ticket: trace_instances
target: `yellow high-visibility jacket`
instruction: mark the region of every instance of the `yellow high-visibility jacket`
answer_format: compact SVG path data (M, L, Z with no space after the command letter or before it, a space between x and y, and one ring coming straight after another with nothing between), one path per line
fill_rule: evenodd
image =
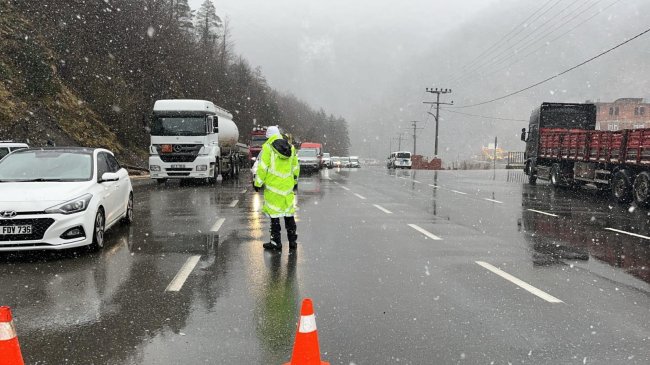
M296 153L295 148L291 145L279 135L273 135L263 144L262 149L258 157L258 166L256 172L256 178L254 183L256 187L264 187L264 200L263 212L273 218L292 216L295 214L295 197L293 189L298 180L300 169Z

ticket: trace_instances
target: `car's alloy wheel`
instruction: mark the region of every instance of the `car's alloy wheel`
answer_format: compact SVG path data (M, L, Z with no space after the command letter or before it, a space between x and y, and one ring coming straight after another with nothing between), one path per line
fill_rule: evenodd
M129 199L127 204L127 208L125 216L123 219L123 223L129 225L133 222L134 218L133 207L134 202L133 199L133 195L131 192L129 195Z
M91 247L94 250L98 250L104 247L105 220L103 210L100 209L97 213L94 221L93 234L93 241Z

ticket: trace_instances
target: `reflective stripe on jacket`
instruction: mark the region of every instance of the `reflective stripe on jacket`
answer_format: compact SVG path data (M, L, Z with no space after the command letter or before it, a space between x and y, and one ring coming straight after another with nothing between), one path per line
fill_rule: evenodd
M255 186L260 187L264 187L264 201L263 212L273 218L288 216L293 216L295 213L295 196L293 190L299 176L300 170L295 148L291 146L291 156L288 157L280 153L272 146L273 142L283 137L277 135L273 135L263 144L262 149L258 157L258 164L256 172Z

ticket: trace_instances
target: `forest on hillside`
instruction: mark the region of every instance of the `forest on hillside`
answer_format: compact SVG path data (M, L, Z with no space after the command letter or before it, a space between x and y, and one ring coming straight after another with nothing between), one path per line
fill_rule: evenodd
M227 19L221 16L211 0L206 0L197 11L192 10L186 0L37 0L16 0L8 3L1 13L19 18L26 23L19 29L26 34L11 34L12 53L5 68L18 70L26 91L23 99L27 105L39 103L60 93L63 85L68 88L91 109L125 149L146 149L149 143L146 129L154 100L172 98L207 99L231 112L240 130L240 140L247 143L246 136L254 125L279 125L299 139L321 141L332 154L347 155L349 144L347 120L313 108L295 96L278 92L269 86L260 68L251 66L248 61L236 53Z

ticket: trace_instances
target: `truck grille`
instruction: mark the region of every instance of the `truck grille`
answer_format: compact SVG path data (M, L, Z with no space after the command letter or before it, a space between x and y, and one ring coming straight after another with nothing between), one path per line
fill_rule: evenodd
M194 162L200 151L203 145L189 144L173 144L172 147L172 152L166 153L162 153L162 145L155 145L156 148L162 161L167 163L182 162L191 163L189 162Z
M17 225L32 225L32 234L26 235L0 235L0 241L15 241L38 240L42 239L45 233L50 226L54 223L54 219L50 218L39 218L35 219L22 219L0 220L0 227L4 226Z

